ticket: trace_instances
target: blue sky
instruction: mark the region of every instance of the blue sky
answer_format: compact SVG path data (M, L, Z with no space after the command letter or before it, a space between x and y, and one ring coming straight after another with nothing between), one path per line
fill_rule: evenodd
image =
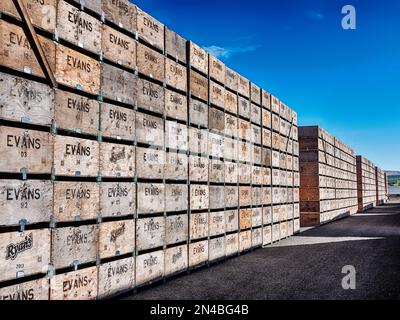
M135 0L134 3L183 36L202 46L213 49L227 65L275 95L299 113L299 125L320 125L355 149L357 153L365 156L385 170L400 170L400 2L395 0L349 0L345 1L329 0L267 0L263 1L205 0ZM341 10L346 3L355 6L357 13L357 30L343 30L341 26L342 15Z

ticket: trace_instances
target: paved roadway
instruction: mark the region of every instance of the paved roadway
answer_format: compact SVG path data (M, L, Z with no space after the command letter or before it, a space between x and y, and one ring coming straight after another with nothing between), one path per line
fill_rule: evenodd
M155 286L139 291L136 295L121 297L123 299L135 300L172 299L176 300L189 299L384 299L400 299L400 203L392 203L382 207L319 227L305 231L299 235L283 241L276 245L249 253L209 268L205 268L169 281L165 284ZM342 289L342 268L347 265L354 266L356 271L356 290L346 290Z

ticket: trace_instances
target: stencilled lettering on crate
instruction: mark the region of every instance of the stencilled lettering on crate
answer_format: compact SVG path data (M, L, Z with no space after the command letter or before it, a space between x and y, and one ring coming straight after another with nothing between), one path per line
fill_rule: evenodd
M65 176L87 176L96 177L99 172L99 144L97 141L63 136L56 136L54 144L54 169L56 175Z
M208 107L206 103L190 98L189 103L189 113L190 123L204 127L208 127Z
M223 111L211 107L209 110L209 129L217 131L221 133L224 133L225 125L225 115Z
M263 224L271 224L272 222L272 208L269 206L265 207L263 207Z
M101 103L100 131L103 137L112 138L120 140L134 141L135 137L135 112L131 109L125 108L107 103Z
M226 68L225 81L226 87L236 92L238 91L239 81L239 75L231 69L227 67Z
M172 275L185 270L188 268L188 246L186 245L182 245L180 246L166 249L165 252L165 275L168 276Z
M217 158L223 158L224 156L224 137L220 135L215 133L209 132L208 137L208 152L210 156Z
M209 189L207 185L192 185L194 184L190 185L190 208L193 210L201 210L208 209L209 207Z
M225 135L227 135L231 137L237 137L238 135L238 118L235 116L229 114L225 114Z
M239 251L239 235L238 233L234 233L236 234L226 235L225 240L225 244L226 256L228 257L237 254Z
M225 99L225 91L224 87L212 81L210 81L210 103L214 105L222 108L224 107Z
M195 181L198 182L203 181L207 181L209 178L209 159L205 157L199 157L190 155L189 158L189 177L191 181Z
M264 226L263 229L263 246L264 246L268 245L272 243L272 228L269 224L269 226Z
M108 222L101 222L99 230L99 255L101 259L109 258L134 252L135 246L135 222L132 218L131 220L127 220Z
M164 246L165 242L165 237L166 233L165 222L166 222L165 217L155 217L153 218L139 218L136 222L136 234L137 232L136 244L137 250L142 251Z
M165 62L165 72L166 84L171 87L181 91L186 92L187 90L187 72L186 67L185 67L178 63L166 57Z
M164 124L162 119L158 117L152 116L142 113L138 112L136 115L136 137L138 142L146 144L150 144L155 146L164 147Z
M165 89L161 86L143 79L137 79L137 83L138 97L137 96L138 107L147 110L160 114L164 114L165 110Z
M137 44L135 40L127 35L116 30L105 24L103 24L102 29L102 50L103 58L106 60L117 63L119 65L123 66L132 70L137 68L137 64L136 60L137 54Z
M209 167L209 178L210 182L217 183L224 183L225 181L225 166L223 161L217 160L213 159L215 160L210 160Z
M236 207L239 205L239 190L237 186L225 186L225 207L229 208Z
M164 212L165 208L165 185L163 184L138 183L137 187L138 209L138 214L146 214L159 213Z
M73 227L69 227L59 228L52 230L52 235L51 262L55 269L70 267L74 262L78 262L78 264L82 264L91 262L95 262L98 250L99 232L99 225L85 225L87 226Z
M165 270L164 265L164 250L154 252L140 255L136 259L136 285L139 286L158 279L163 278Z
M46 132L0 126L0 149L1 151L0 172L19 173L22 168L26 169L28 173L43 174L49 174L51 171L53 160L53 136Z
M47 126L50 126L54 117L54 109L53 105L54 101L54 91L47 85L29 80L19 77L6 74L0 72L0 119L18 122L22 122Z
M100 145L100 173L102 177L106 177L113 178L117 177L122 178L134 178L136 169L135 164L135 147L133 146L119 144L107 143L102 142Z
M250 230L246 230L248 231L241 231L239 235L239 248L240 252L242 252L250 249L252 245L252 231Z
M250 81L242 76L239 75L239 81L238 88L238 92L242 95L247 98L249 98L250 94Z
M208 212L204 212L202 213L194 213L190 214L190 219L189 223L190 233L189 235L191 240L201 239L204 238L208 237L209 225Z
M49 222L53 209L53 185L51 181L33 180L19 181L21 180L0 180L0 226L14 226L19 225L20 221L24 220L28 224L33 224L43 222Z
M209 245L209 259L210 261L214 261L222 258L225 257L225 238L223 235L222 237L211 239L210 238Z
M141 38L148 43L153 46L163 51L164 51L164 25L148 14L141 9L137 8L137 30Z
M192 70L190 70L190 94L206 102L207 102L209 97L208 83L208 79L204 76Z
M164 179L164 173L165 155L164 151L150 148L144 148L136 147L137 174L138 178L147 179Z
M239 212L239 216L240 230L244 230L249 229L252 227L252 209L250 208L248 209L240 209Z
M210 212L209 217L209 235L210 237L218 235L223 235L225 232L225 214L224 210L219 212Z
M50 279L50 300L94 300L97 298L98 282L98 270L96 266L84 269L70 272L62 274L56 275Z
M98 269L98 294L99 298L104 298L120 292L134 288L135 282L135 262L134 257L124 259L115 261L107 263L101 264Z
M238 159L238 140L231 138L224 137L224 158L227 159L235 161Z
M189 151L196 154L203 154L207 155L208 153L208 134L207 130L204 130L190 127L189 130Z
M210 76L210 77L219 82L223 84L225 84L225 80L226 68L224 64L219 60L210 54L209 56Z
M208 244L208 240L207 240L195 243L191 243L189 246L189 267L194 267L202 264L208 261L209 255Z
M262 221L263 217L262 208L260 207L256 208L253 208L252 211L252 227L258 227L262 225Z
M136 184L131 182L102 182L100 185L100 212L102 218L133 215L136 209Z
M263 240L262 227L255 229L252 230L252 247L257 247L262 245Z
M237 231L239 228L239 217L238 210L236 209L232 210L229 210L225 211L225 225L226 231L227 233Z
M173 152L166 152L165 163L165 167L164 171L165 173L165 177L168 177L168 179L175 180L187 180L188 178L188 157L186 154Z
M168 184L166 188L166 206L165 211L168 212L176 212L183 211L188 209L188 188L187 184Z
M230 162L226 162L224 163L225 169L225 183L237 183L238 181L238 164L236 163Z
M79 95L65 91L57 90L55 92L55 101L54 105L55 111L55 125L60 129L86 134L97 135L99 128L99 118L100 106L98 101Z
M190 61L191 67L192 67L200 71L205 74L209 73L208 72L208 53L203 49L199 46L191 41L190 41L189 45L190 49L189 53L190 57Z
M137 67L139 72L144 75L153 79L160 81L165 81L165 57L161 54L144 45L139 43L137 47Z
M165 123L165 144L166 148L185 151L188 150L188 131L187 126L173 121L166 120Z
M36 280L29 281L22 283L1 288L0 291L0 301L19 301L42 300L49 300L49 280L47 277Z
M224 108L231 113L233 113L235 116L238 112L238 98L237 94L235 94L228 90L225 90Z
M78 220L91 220L97 218L100 210L99 205L100 194L99 193L99 184L92 182L68 182L56 181L54 184L54 218L56 222L66 222Z
M104 13L105 19L132 33L137 32L137 7L131 3L127 0L102 0L101 4L103 4L101 8Z
M48 266L50 262L50 229L42 229L40 230L28 230L24 232L13 232L0 234L0 250L1 254L0 265L0 281L11 280L36 274L46 274L48 270Z
M252 183L251 182L252 174L252 166L249 164L239 163L238 167L239 177L239 183L248 184Z
M269 93L266 90L262 89L262 107L268 110L272 109L271 108L271 97Z
M179 93L166 89L165 92L165 110L166 116L175 119L185 121L187 120L187 97Z
M74 6L62 0L58 1L57 10L57 33L60 38L79 47L100 55L101 49L101 22L95 18L80 10Z
M212 185L210 186L209 187L209 205L210 209L221 209L225 207L225 205L224 200L225 202L224 186L216 186Z
M188 239L188 214L180 214L182 215L166 216L166 232L165 241L166 245L169 245L183 242Z

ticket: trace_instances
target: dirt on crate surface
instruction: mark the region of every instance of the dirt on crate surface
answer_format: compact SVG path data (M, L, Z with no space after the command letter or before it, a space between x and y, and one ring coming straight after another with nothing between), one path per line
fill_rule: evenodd
M175 300L206 299L327 299L400 299L400 202L392 202L388 204L317 228L313 228L293 237L266 248L257 250L209 268L201 269L188 275L182 276L159 285L140 290L136 295L120 297L121 299L136 300L170 299ZM356 274L354 283L342 273L344 266L348 273L354 266ZM355 284L355 290L343 290L342 281L346 284Z

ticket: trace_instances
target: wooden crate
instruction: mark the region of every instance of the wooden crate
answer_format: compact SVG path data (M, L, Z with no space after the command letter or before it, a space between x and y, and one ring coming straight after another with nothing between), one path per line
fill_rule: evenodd
M269 205L268 207L263 207L263 223L264 225L271 224L272 222L272 209Z
M165 123L165 147L170 149L181 150L185 151L188 150L188 131L187 126L173 121L166 120Z
M104 259L126 254L133 253L135 249L135 222L132 218L131 220L116 221L110 222L101 222L99 230L99 235L98 252L101 259Z
M204 157L198 157L189 155L189 179L192 181L198 182L203 181L207 181L209 178L209 159Z
M241 116L247 119L250 119L251 111L251 105L249 100L240 96L239 95L238 102L238 112L239 116Z
M203 49L199 46L191 41L189 41L189 49L190 65L195 69L205 74L208 74L208 53Z
M253 103L251 105L251 109L250 120L254 123L260 126L261 126L261 107L258 106Z
M204 127L208 127L208 107L206 103L193 99L189 98L189 121L191 124L198 125Z
M56 21L55 17L56 13L56 0L43 0L39 1L35 0L24 0L23 2L29 13L31 21L34 26L47 31L51 33L54 33L56 25ZM0 12L3 12L15 18L20 19L20 15L17 10L12 0L5 0L0 3Z
M164 179L165 156L165 152L161 150L157 150L149 148L144 148L136 147L136 160L137 174L138 178L147 179Z
M39 125L50 126L54 117L54 93L49 86L41 83L10 75L0 72L0 119L19 122L26 122Z
M197 72L193 70L190 70L190 93L191 95L203 100L203 101L207 102L209 97L208 90L208 79Z
M56 90L55 93L54 109L55 113L55 125L60 129L86 134L97 135L99 130L99 121L100 105L98 101L66 91Z
M10 280L28 276L41 273L47 273L50 260L50 230L46 229L39 230L30 230L22 233L18 232L0 233L0 251L3 253L0 260L0 281Z
M251 145L251 156L250 161L254 164L261 165L262 163L262 148L258 146L254 145Z
M51 262L55 269L70 267L75 262L82 264L96 261L98 249L99 233L99 225L85 225L87 226L58 228L52 230L51 251Z
M188 266L188 247L185 243L185 245L177 246L178 247L169 248L165 250L165 276L170 276L186 270L187 270Z
M224 156L224 138L222 135L214 133L209 132L208 137L208 154L213 157L218 158L223 158Z
M137 30L137 7L129 2L129 0L117 0L119 1L111 0L101 0L101 9L104 13L105 19L134 34Z
M172 212L183 211L188 209L188 188L187 184L168 184L166 190L166 206L165 211L168 212Z
M165 273L164 260L165 256L164 255L164 251L160 250L155 252L144 254L137 256L136 261L136 285L139 286L155 280L159 279L163 277Z
M63 136L56 136L54 142L54 171L57 176L73 176L80 175L78 176L96 177L99 172L99 143L96 141Z
M165 217L156 217L152 218L141 218L137 219L136 224L136 248L140 251L152 249L164 246L165 245L166 227L166 222Z
M238 91L239 85L239 76L236 72L231 69L227 67L226 66L225 83L226 87L236 92Z
M164 114L165 110L165 89L161 86L143 79L137 79L137 85L138 95L137 100L139 108L147 110L160 114Z
M252 82L250 86L250 90L251 96L250 94L251 100L252 102L258 105L261 105L261 88L256 85L253 83Z
M0 180L0 209L1 213L0 218L0 226L18 226L21 220L25 220L27 224L33 224L43 222L49 222L53 211L53 185L50 181L34 180L21 181L19 180Z
M20 172L21 168L26 168L29 173L46 174L51 173L53 159L53 136L45 132L23 129L0 126L0 172L16 173Z
M103 137L113 138L120 140L126 140L133 141L135 138L135 112L131 109L121 107L106 103L101 104L100 121L100 131Z
M214 130L221 133L224 133L225 127L225 116L224 112L218 109L211 107L209 110L209 128L210 130Z
M255 229L252 230L252 248L262 246L263 242L263 238L262 227Z
M163 184L138 183L137 188L137 204L138 208L137 209L139 214L147 214L158 213L164 212L165 208L165 185Z
M232 210L229 210L225 211L225 229L226 233L237 231L239 227L239 217L238 210L236 209Z
M187 241L188 237L188 214L180 214L182 215L166 216L166 227L165 244L170 245Z
M238 98L237 94L235 94L228 90L225 90L224 106L225 110L232 113L236 115L238 112Z
M261 226L263 221L263 216L262 207L252 208L252 227L255 228Z
M280 239L284 239L287 238L288 234L287 226L287 222L281 222L279 226L280 226Z
M239 251L239 234L237 233L234 234L226 235L225 240L225 252L227 257L237 254Z
M100 93L101 71L100 63L92 58L89 57L71 49L61 45L56 45L56 66L55 77L58 83L62 84L69 87L78 89L97 96Z
M136 115L136 138L138 142L151 145L163 147L164 145L164 123L161 118L149 115L143 113L137 112Z
M188 156L185 154L173 152L168 152L166 153L165 162L165 167L164 171L165 173L165 177L168 177L168 179L177 180L187 180L188 178Z
M50 279L50 300L94 300L97 298L98 282L98 270L96 266L80 270L57 275Z
M224 108L225 100L225 91L224 87L213 81L210 81L210 103L214 105L219 107Z
M99 216L100 208L100 195L99 184L92 182L66 182L58 181L54 183L54 209L53 211L55 222L65 222L77 220L90 220L95 219Z
M209 261L214 261L225 257L225 236L224 236L212 239L209 240Z
M228 208L237 207L239 204L239 190L237 186L226 186L225 189L225 207Z
M224 200L225 200L224 187L225 186L216 186L213 185L209 186L209 207L211 210L216 209L221 209L225 207Z
M250 96L250 81L242 76L239 75L239 79L238 90L239 94L243 95L244 97L249 98Z
M137 65L136 56L137 58L137 44L135 40L125 34L118 31L112 28L107 25L103 24L102 29L102 43L101 45L103 57L106 60L113 62L130 69L136 69Z
M165 77L165 57L161 54L144 45L139 43L137 46L137 67L139 72L153 79L160 81L164 81Z
M101 264L98 268L98 298L106 298L118 293L126 290L133 289L135 285L135 259L132 257Z
M271 187L263 187L262 190L262 197L263 205L270 205L272 201L271 191Z
M6 287L0 288L0 301L15 301L20 300L18 301L39 300L49 300L49 278L42 278L41 279L35 280L13 285Z
M262 169L261 167L262 177L262 184L265 185L270 185L271 183L271 170L272 169L263 167Z
M224 149L223 147L224 154L224 158L227 159L235 161L237 161L238 157L238 141L234 139L225 137L224 140Z
M261 145L262 143L262 128L257 125L251 124L251 142L254 144Z
M272 137L271 130L263 128L262 131L262 145L269 148L271 147L271 143Z
M102 182L100 185L100 214L102 218L119 216L134 215L136 208L136 184L129 182Z
M238 133L238 118L235 116L229 114L225 114L225 134L232 137L237 137Z
M185 66L183 66L179 63L172 60L166 57L165 62L165 72L166 84L178 90L186 92L187 90L187 70Z
M249 121L241 119L238 119L238 135L239 139L250 141L251 139L251 124Z
M135 92L137 85L137 80L136 76L128 72L108 64L104 63L102 65L102 70L101 79L102 87L101 91L104 98L110 99L122 103L131 105L135 105L137 96Z
M141 38L148 43L153 46L159 49L164 51L164 25L148 14L139 8L137 8L137 30L139 34L140 38Z
M272 243L272 228L269 224L269 226L264 226L263 229L263 246L264 246L268 245Z
M102 48L101 45L101 38L102 34L101 29L101 22L95 18L80 10L74 6L62 0L59 0L57 7L57 33L60 38L77 46L97 54L100 54Z
M190 214L189 225L189 234L190 240L193 240L200 239L208 237L209 231L209 216L208 212L205 212L201 213L194 213Z
M252 170L252 166L249 164L239 163L238 167L239 177L239 183L246 184L250 184L251 182Z
M102 142L104 143L100 143L100 175L103 177L116 178L114 177L125 178L134 178L136 169L135 164L135 147L133 146L118 144L106 143Z
M165 112L166 116L174 119L181 120L186 122L188 113L187 106L187 97L179 93L166 89L165 92Z
M200 265L208 261L209 255L209 253L208 240L207 240L195 243L191 243L189 246L189 267L195 267Z
M264 127L270 129L272 124L272 115L270 110L262 109L262 123Z
M251 144L247 142L241 141L240 140L238 144L239 154L239 161L250 163L251 161Z
M237 183L238 181L238 167L237 163L229 162L225 162L225 183Z
M262 165L267 166L271 166L272 162L272 153L271 149L266 148L262 148Z
M279 99L272 95L271 96L271 110L277 114L279 114L280 110L280 103Z
M239 212L239 216L240 230L244 230L249 229L252 227L252 218L253 212L252 214L252 209L240 209Z
M250 230L246 230L248 231L241 231L239 234L239 251L242 252L251 249L252 245L252 231Z
M224 211L219 211L221 212L210 212L209 217L209 236L211 237L219 235L223 235L225 232L225 220L226 220Z
M210 54L209 55L209 69L210 77L215 80L222 84L225 84L225 80L226 70L225 64Z
M252 168L252 184L255 185L259 185L263 184L263 180L262 169L264 168L260 167L254 166Z
M224 183L225 179L225 169L224 162L223 162L219 160L210 160L209 167L209 178L210 182L219 183Z
M20 27L0 19L0 65L16 70L44 78L45 76L26 35L24 30ZM43 50L52 70L55 70L55 45L52 41L41 36L37 36L42 46Z
M182 62L182 63L186 64L186 39L182 38L180 35L171 30L167 27L165 27L165 48L166 54L178 61Z
M272 227L272 242L275 242L280 240L280 225L278 224L274 224Z

